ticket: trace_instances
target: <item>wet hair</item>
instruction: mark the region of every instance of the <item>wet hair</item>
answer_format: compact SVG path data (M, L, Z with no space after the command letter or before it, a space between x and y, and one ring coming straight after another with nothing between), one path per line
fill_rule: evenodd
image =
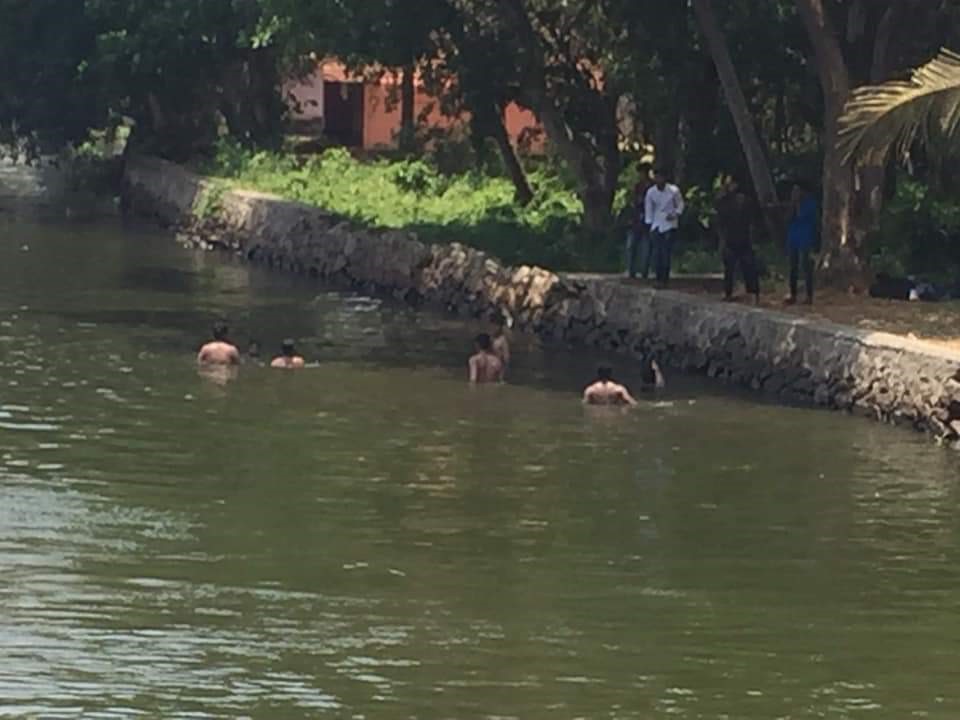
M489 334L485 333L481 333L476 336L475 341L476 346L481 350L486 351L490 351L492 348L492 340Z
M292 339L284 339L281 345L281 351L284 356L288 357L292 357L296 353L295 344Z
M219 321L212 326L212 335L215 340L220 341L225 341L229 333L229 327L225 322Z
M613 379L613 371L612 367L608 366L600 366L597 370L597 380L604 382L611 382Z

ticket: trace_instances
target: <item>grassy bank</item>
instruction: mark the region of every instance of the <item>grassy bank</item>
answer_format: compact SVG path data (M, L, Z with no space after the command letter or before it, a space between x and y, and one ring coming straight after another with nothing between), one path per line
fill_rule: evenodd
M514 188L508 179L475 171L457 174L442 174L427 160L358 160L342 149L330 149L309 159L287 154L253 153L226 143L221 145L215 157L200 168L204 173L224 179L229 185L272 193L285 198L316 205L370 226L407 229L416 232L425 242L461 242L494 254L509 264L530 263L561 270L618 271L622 268L623 237L620 231L611 232L609 236L585 238L579 229L581 204L559 174L546 167L530 171L529 179L537 198L525 208L514 203ZM715 269L716 261L712 254L696 251L680 252L676 269L698 272Z

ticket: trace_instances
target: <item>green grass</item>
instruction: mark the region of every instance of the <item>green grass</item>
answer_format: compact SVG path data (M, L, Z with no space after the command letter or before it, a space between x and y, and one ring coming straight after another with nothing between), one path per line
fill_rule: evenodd
M411 229L425 242L444 243L459 242L488 252L509 264L536 264L558 270L620 271L623 241L620 231L605 237L586 238L580 229L581 203L558 174L545 166L529 171L529 180L536 193L534 201L522 209L514 201L514 188L508 179L474 171L445 175L426 160L358 160L342 149L329 149L319 155L303 158L288 154L247 151L227 141L221 144L214 158L200 168L205 173L222 179L234 187L258 190L317 206L371 227ZM711 263L701 252L695 256L698 269ZM676 267L683 272L685 262L682 254Z

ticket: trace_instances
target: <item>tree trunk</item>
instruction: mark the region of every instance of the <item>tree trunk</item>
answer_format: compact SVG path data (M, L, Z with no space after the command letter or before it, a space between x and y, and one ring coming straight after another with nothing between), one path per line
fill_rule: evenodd
M153 133L160 133L167 127L166 115L163 110L160 102L155 92L149 91L146 96L151 120L151 129Z
M828 283L846 289L863 290L868 283L863 244L864 234L851 227L851 213L854 182L852 169L843 163L837 148L838 121L850 92L849 73L838 41L822 0L796 0L799 13L812 43L825 103L823 138L824 162L823 170L822 227L823 253L821 257L821 272Z
M882 210L887 171L886 163L869 160L855 169L855 194L852 212L853 221L853 231L862 234L862 238L858 238L858 244L865 246L870 234L878 227ZM897 24L905 15L906 3L902 0L894 0L887 8L878 23L873 46L869 75L869 83L877 85L887 80L890 73L890 50Z
M489 125L494 139L498 147L505 167L515 188L515 200L521 206L526 206L533 200L534 194L529 184L522 166L518 158L505 126L502 109L494 105L490 111L492 115Z
M757 195L757 199L764 210L764 218L772 238L779 238L782 234L779 220L774 208L777 200L775 186L762 143L748 108L724 35L717 18L711 0L694 0L693 5L699 25L717 70L727 104L731 113Z
M401 89L401 126L399 138L399 148L405 152L411 152L415 149L416 139L416 121L415 116L416 88L415 83L416 67L412 63L402 68Z
M542 47L522 0L500 0L500 5L511 20L522 43L529 69L520 92L541 123L549 141L576 178L578 196L584 205L584 229L590 234L599 234L608 229L612 222L612 206L620 171L620 152L618 144L617 106L618 98L599 92L590 96L590 101L595 103L592 114L592 134L596 139L595 143L586 135L575 131L567 122L548 86Z
M578 142L563 120L552 100L546 99L538 114L549 139L574 174L577 182L577 193L583 205L584 213L583 220L584 228L590 235L598 235L609 229L612 222L612 207L620 171L620 153L616 141L615 110L608 121L614 127L613 142L605 142L598 148L589 147L586 141Z
M658 168L674 176L677 168L678 146L680 142L680 116L678 108L672 103L662 114L656 116L653 126L653 135L655 163Z

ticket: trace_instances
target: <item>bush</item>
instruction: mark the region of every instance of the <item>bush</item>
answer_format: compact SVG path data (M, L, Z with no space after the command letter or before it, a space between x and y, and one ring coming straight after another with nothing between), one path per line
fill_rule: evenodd
M871 246L872 255L871 260L874 269L896 275L917 274L929 280L954 283L960 275L960 202L951 197L936 192L923 183L912 180L901 180L897 185L897 192L884 211L880 229Z
M221 140L214 158L200 169L235 186L255 189L317 206L370 226L412 229L426 242L461 242L489 252L509 264L538 264L558 270L618 271L622 268L623 238L620 230L601 237L586 238L579 227L583 207L556 164L547 159L529 163L528 179L536 197L524 208L515 203L513 185L506 177L474 170L450 174L443 173L432 159L357 159L344 149L336 147L310 157L251 151L228 140ZM709 262L701 258L697 266Z
M953 198L933 191L929 186L911 179L898 181L896 194L884 211L879 231L871 240L871 266L875 271L898 275L915 274L934 281L955 283L960 275L960 202Z

